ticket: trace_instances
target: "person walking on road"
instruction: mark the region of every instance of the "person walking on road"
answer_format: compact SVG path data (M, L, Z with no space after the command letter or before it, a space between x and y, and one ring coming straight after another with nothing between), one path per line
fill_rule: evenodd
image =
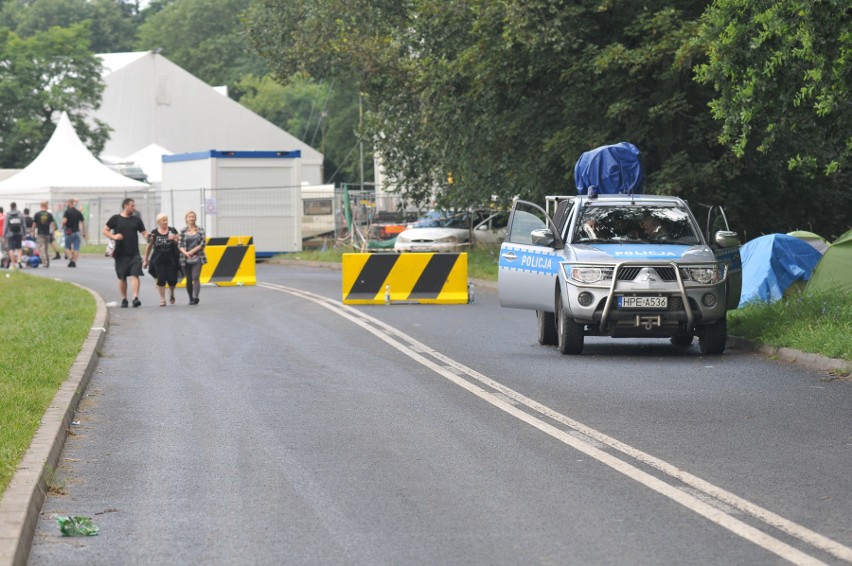
M26 230L25 219L24 215L18 210L15 202L11 202L8 214L6 212L3 233L9 258L9 264L10 268L21 267L23 238Z
M72 268L76 267L76 262L78 258L81 241L81 237L86 238L85 224L83 214L75 206L77 202L74 198L67 201L68 206L63 214L62 223L65 235L65 247L70 259L68 266Z
M135 201L131 198L125 198L122 204L122 213L111 216L103 230L104 236L116 242L114 253L115 269L119 282L119 290L122 297L121 308L127 308L128 304L127 295L127 281L129 277L133 296L132 307L142 306L139 298L140 278L143 274L142 267L142 258L139 252L139 243L138 236L140 232L145 240L149 236L141 218L135 215Z
M189 305L195 305L199 304L200 282L200 276L203 264L207 263L205 251L206 241L204 229L196 224L197 216L195 212L190 211L185 214L186 227L180 233L179 247L180 255L180 262L186 277L186 287L189 297Z
M48 211L48 202L43 200L40 204L40 211L35 214L33 218L33 225L31 234L36 238L36 242L37 248L46 268L50 267L50 261L49 246L53 233L56 228L55 220L51 212Z
M160 213L156 218L157 228L150 233L144 256L143 267L147 268L149 264L149 255L153 249L154 253L150 260L154 267L157 280L157 286L160 297L160 307L166 306L165 287L169 286L170 295L169 304L175 304L175 288L177 284L179 266L178 249L178 242L179 238L177 230L168 225L168 216Z

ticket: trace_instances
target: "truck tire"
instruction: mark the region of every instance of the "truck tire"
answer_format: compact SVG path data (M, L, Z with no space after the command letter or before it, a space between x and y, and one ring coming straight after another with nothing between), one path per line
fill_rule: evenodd
M727 318L723 318L710 325L704 327L699 335L699 349L702 354L711 355L718 355L723 353L725 349L727 340Z
M557 345L560 352L565 355L578 355L582 353L584 342L584 325L576 322L570 316L562 307L561 296L557 298L556 320L557 318Z
M538 339L539 344L544 345L556 345L558 341L555 315L556 314L544 311L538 310L536 312L537 319Z

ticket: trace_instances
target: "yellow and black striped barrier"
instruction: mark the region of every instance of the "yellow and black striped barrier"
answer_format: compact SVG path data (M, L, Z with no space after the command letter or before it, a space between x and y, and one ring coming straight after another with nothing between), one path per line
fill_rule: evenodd
M255 267L256 261L255 248L252 236L232 236L230 237L211 237L206 239L205 253L208 262L202 266L200 278L201 284L214 284L218 286L241 286L256 285L256 274ZM177 286L186 287L185 277Z
M342 272L342 294L344 304L381 304L404 303L442 304L468 304L468 255L464 253L418 253L390 254L352 253L343 255Z

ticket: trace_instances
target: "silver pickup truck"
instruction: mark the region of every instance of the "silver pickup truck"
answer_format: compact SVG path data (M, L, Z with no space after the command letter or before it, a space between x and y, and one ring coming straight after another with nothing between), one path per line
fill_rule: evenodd
M562 354L581 354L585 336L638 337L669 337L674 345L689 346L697 335L702 354L722 354L727 342L726 311L738 306L742 271L737 233L730 231L723 211L719 206L707 207L706 228L702 230L686 203L677 197L650 195L603 195L595 196L547 196L545 208L523 200L515 202L500 253L498 283L500 303L504 307L536 310L539 344L556 345Z

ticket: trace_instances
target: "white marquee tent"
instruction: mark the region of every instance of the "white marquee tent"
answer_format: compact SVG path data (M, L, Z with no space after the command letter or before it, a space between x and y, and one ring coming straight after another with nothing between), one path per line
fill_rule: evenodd
M7 210L10 202L16 202L19 209L30 208L31 212L38 211L40 202L47 201L55 215L64 208L64 202L70 198L78 199L88 222L90 237L97 238L100 228L112 214L119 212L121 201L128 196L135 199L144 216L146 209L157 210L150 185L133 180L110 169L93 156L77 135L67 114L63 112L52 136L40 154L24 169L0 183L0 202Z
M159 54L148 50L147 52L99 54L104 66L103 77L105 84L101 107L91 115L112 127L111 137L104 148L103 154L128 160L140 151L150 158L151 148L164 148L164 154L192 153L211 150L234 151L286 151L299 150L301 154L301 181L311 185L322 184L322 154L307 144L231 99ZM147 168L143 167L150 180L162 179L162 171L148 171L154 165L149 161Z

